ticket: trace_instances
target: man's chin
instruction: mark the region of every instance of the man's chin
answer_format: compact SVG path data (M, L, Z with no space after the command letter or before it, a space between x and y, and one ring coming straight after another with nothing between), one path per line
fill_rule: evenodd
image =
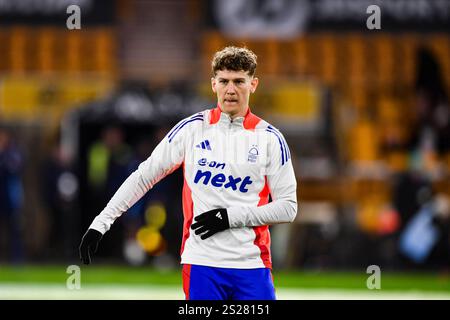
M230 105L224 104L222 107L222 111L226 113L231 115L236 114L239 112L239 107L236 103L236 105Z

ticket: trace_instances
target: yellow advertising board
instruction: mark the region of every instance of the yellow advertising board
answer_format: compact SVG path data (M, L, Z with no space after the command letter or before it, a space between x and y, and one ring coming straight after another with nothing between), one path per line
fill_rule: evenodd
M29 121L42 120L51 122L60 120L64 113L73 108L78 107L82 104L101 98L109 94L114 89L114 82L109 79L94 77L52 77L30 76L5 76L0 79L0 120L5 121Z

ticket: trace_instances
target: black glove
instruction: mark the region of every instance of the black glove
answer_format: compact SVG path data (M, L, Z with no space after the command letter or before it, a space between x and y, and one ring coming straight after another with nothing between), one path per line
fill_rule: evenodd
M90 264L91 260L91 254L92 254L96 253L98 246L99 242L102 238L102 234L98 231L93 229L88 229L86 233L84 235L81 241L81 243L79 247L79 252L81 261L85 264Z
M191 229L195 230L196 235L202 234L201 237L202 240L208 238L216 233L230 228L227 210L223 208L218 209L214 209L203 213L194 218L197 223L191 224Z

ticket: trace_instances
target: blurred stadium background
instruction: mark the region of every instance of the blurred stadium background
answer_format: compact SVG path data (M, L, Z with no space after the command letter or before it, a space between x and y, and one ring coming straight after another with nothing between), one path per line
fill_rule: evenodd
M450 106L450 0L296 0L166 0L73 0L69 1L7 0L0 1L0 299L183 299L179 261L182 227L181 195L182 179L180 170L163 180L124 216L120 218L103 238L94 266L81 267L81 290L67 290L67 266L79 264L77 249L82 234L124 179L149 155L156 144L176 122L190 114L214 106L214 97L210 91L210 59L215 51L227 45L245 45L258 55L260 86L251 103L252 110L280 128L289 143L298 181L299 214L295 223L271 227L275 284L280 299L392 299L450 298ZM81 30L68 30L66 8L73 3L81 7ZM373 3L381 7L381 30L368 30L366 8ZM381 267L381 290L368 290L366 268L372 264Z

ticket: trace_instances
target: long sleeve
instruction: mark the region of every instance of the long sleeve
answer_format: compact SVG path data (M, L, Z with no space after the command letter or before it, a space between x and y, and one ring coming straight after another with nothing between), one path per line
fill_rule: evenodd
M182 121L180 121L158 145L154 150L149 158L140 164L137 170L132 173L124 182L116 192L105 207L93 221L89 228L97 230L103 234L109 230L114 221L130 208L149 190L159 181L179 167L182 163L184 159L184 154L183 135L179 134L173 134Z
M250 227L275 224L292 222L295 218L297 213L297 183L293 168L289 149L281 133L272 127L269 132L271 138L269 148L270 154L266 177L271 196L273 201L270 203L256 207L249 207L247 206L227 208L231 228Z

